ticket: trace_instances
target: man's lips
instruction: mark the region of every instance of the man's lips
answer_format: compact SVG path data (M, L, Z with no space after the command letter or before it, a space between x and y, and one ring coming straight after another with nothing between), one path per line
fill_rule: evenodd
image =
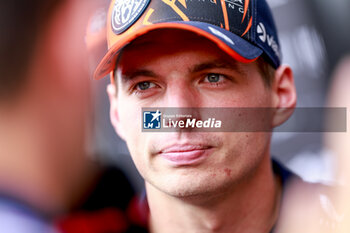
M210 155L210 150L213 148L210 146L202 145L198 145L188 144L184 145L176 144L165 148L158 153L161 157L167 160L173 164L178 166L183 165L192 165L200 162Z

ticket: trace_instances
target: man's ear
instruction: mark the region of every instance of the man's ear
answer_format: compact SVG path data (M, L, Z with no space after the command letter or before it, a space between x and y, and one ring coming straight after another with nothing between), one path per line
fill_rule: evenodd
M117 134L124 140L125 140L125 138L120 122L119 116L118 109L117 92L115 84L109 84L107 87L107 92L109 97L110 103L110 117L111 123L113 126Z
M276 71L273 86L272 86L274 94L273 101L274 106L276 109L273 120L273 127L279 126L287 120L292 114L296 105L297 98L295 86L294 81L293 73L290 67L286 65L281 65Z

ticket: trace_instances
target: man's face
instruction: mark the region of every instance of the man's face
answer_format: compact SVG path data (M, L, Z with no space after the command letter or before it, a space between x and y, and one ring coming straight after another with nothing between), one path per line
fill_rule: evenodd
M269 148L270 134L253 132L228 133L222 132L188 132L156 133L142 132L141 125L142 107L173 107L177 108L200 107L223 107L227 108L238 107L270 107L272 103L272 92L265 84L260 74L256 63L245 64L236 62L222 51L213 43L192 33L176 30L163 30L147 34L124 50L117 66L116 73L116 91L114 97L110 88L112 121L118 132L126 141L132 157L139 171L146 181L158 189L168 194L179 197L185 197L216 192L231 187L250 175L258 168L263 158L269 155Z

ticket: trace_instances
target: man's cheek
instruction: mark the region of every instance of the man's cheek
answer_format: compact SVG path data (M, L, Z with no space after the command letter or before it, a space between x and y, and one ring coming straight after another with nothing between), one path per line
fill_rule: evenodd
M132 105L126 106L124 104L119 106L119 123L120 127L123 131L125 136L128 137L133 135L136 133L140 133L142 129L141 126L142 126L141 121L141 113L137 108L133 108Z

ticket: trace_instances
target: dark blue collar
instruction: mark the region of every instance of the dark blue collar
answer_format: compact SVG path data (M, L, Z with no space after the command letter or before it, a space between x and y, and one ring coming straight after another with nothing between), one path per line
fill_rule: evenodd
M282 208L284 198L287 187L291 180L293 180L297 179L301 180L301 178L295 174L279 162L273 159L272 158L272 163L273 171L276 176L280 177L281 180L282 190L281 198L280 209ZM275 233L275 228L279 220L279 218L278 218L275 224L270 233Z

